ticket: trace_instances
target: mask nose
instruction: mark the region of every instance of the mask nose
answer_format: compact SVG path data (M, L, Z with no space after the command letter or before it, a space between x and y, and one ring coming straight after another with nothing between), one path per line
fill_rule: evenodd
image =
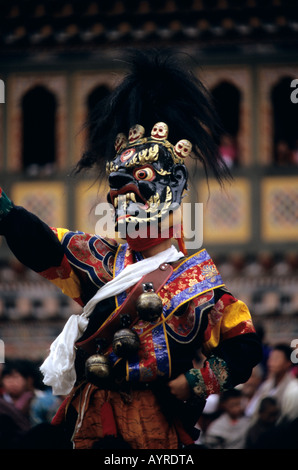
M108 180L110 188L115 190L119 190L120 189L127 184L132 183L134 180L133 176L120 170L116 172L112 172L109 176Z

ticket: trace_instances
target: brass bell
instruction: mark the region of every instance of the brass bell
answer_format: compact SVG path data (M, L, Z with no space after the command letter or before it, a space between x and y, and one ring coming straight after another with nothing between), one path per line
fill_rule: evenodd
M86 360L85 365L85 373L87 381L92 383L96 385L104 379L106 379L110 376L111 372L111 367L109 359L105 355L97 353L91 356Z
M112 341L113 352L119 357L124 358L128 358L133 355L137 352L139 348L140 342L138 335L132 329L124 328L117 331L114 335L113 342Z
M145 321L153 322L157 320L160 316L162 312L163 308L162 301L160 297L154 292L143 292L137 300L136 305L136 309L140 318Z

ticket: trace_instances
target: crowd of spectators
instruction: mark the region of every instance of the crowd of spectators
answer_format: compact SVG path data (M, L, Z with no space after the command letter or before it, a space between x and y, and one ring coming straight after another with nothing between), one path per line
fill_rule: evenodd
M44 386L41 379L41 374L39 370L39 363L31 360L23 359L12 359L0 364L0 449L29 448L39 447L38 439L45 435L45 430L50 428L50 423L62 401L63 397L54 396L49 388Z
M196 446L202 449L298 449L298 368L293 359L297 358L295 351L288 344L277 344L268 349L264 344L264 358L268 352L267 360L255 367L248 381L222 394L209 396L202 414L196 426L201 431ZM23 359L7 360L2 366L0 377L0 449L27 448L65 448L65 443L58 430L50 424L64 397L53 396L51 390L42 384L38 363Z
M295 351L289 345L283 343L274 345L270 348L267 361L255 367L249 381L231 390L224 392L222 396L212 395L207 399L207 403L197 424L201 432L197 444L203 448L212 449L298 449L298 369L296 363L297 357Z

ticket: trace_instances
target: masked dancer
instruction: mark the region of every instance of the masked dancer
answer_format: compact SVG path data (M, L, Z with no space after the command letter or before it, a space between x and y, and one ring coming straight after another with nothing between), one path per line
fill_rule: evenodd
M2 190L0 201L0 232L6 239L11 250L22 263L53 283L82 306L82 314L71 316L51 346L49 353L41 367L45 384L52 387L53 393L66 397L52 423L65 431L75 449L130 447L136 449L175 449L192 445L197 437L195 426L209 394L217 394L246 381L261 357L261 349L247 306L230 293L210 256L204 248L189 256L185 248L181 215L181 202L188 185L187 161L191 158L203 166L207 179L209 170L221 185L230 174L219 154L217 143L220 130L217 117L207 91L201 82L169 53L136 51L128 60L129 71L119 86L107 97L98 104L88 123L91 130L86 150L77 165L76 172L93 169L95 177L106 172L109 186L108 201L114 209L115 227L124 241L120 242L104 236L49 227L26 209L15 205ZM199 353L203 359L198 363Z

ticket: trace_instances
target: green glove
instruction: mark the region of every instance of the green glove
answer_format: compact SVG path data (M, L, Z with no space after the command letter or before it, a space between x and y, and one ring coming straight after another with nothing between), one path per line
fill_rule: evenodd
M13 207L13 203L12 202L7 196L4 192L0 186L0 221L2 221L5 216L10 212Z

